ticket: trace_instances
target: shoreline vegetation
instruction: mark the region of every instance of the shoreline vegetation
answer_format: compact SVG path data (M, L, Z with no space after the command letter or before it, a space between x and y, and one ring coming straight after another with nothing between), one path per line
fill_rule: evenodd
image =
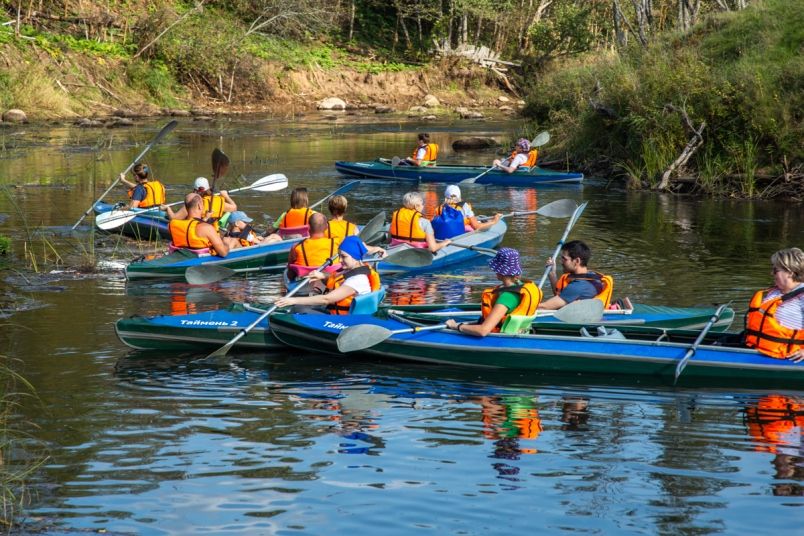
M34 119L72 120L82 126L112 126L105 116L124 126L135 116L190 115L203 118L216 113L270 112L291 117L306 112L328 97L348 98L345 109L405 114L417 120L444 114L481 119L483 114L466 108L495 108L508 115L521 112L505 102L527 101L522 113L534 132L548 127L555 135L542 160L560 160L591 174L610 176L628 187L749 198L804 197L801 124L804 101L801 16L804 0L654 0L632 1L532 0L492 6L481 0L450 0L426 7L415 1L253 0L32 1L0 0L0 109L22 109ZM429 94L437 97L437 108L418 107Z

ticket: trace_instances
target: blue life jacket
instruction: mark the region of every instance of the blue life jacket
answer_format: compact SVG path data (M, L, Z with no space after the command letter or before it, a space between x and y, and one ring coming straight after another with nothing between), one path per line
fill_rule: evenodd
M445 203L441 208L440 214L433 218L432 223L435 238L439 240L448 239L465 233L464 216L463 212Z

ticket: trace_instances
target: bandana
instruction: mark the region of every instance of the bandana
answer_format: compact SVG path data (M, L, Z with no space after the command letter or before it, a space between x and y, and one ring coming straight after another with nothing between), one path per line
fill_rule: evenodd
M340 245L339 250L344 252L353 258L359 261L362 260L367 251L366 247L358 236L351 235L353 236L346 237Z

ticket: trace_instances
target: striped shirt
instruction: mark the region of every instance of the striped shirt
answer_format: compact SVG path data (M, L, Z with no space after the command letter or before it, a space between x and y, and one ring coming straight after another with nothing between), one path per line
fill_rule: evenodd
M779 305L776 311L776 320L783 326L792 329L804 329L804 292L795 297L783 302ZM764 299L763 303L768 301L781 295L783 293L777 287L768 292ZM795 288L794 290L804 287L804 282Z

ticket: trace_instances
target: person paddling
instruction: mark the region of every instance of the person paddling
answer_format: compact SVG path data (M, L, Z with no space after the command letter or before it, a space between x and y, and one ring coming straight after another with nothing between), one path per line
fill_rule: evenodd
M224 222L224 214L237 211L237 205L231 198L226 190L213 193L210 188L208 180L204 177L199 177L195 179L192 192L201 196L204 206L204 213L203 218L207 223ZM187 219L187 210L183 207L176 211L166 206L162 208L167 214L169 219Z
M777 251L771 257L772 273L774 285L767 289L757 291L750 302L748 311L745 318L746 326L745 331L746 345L771 357L799 362L804 361L804 253L801 249L794 247Z
M214 226L203 221L204 205L200 196L195 193L190 193L185 198L186 219L172 219L168 226L171 236L171 240L173 248L184 248L196 250L209 249L210 253L225 258L231 249L238 246L237 239L229 237L222 239Z
M552 257L548 258L546 265L552 267L548 275L554 295L540 304L539 309L554 310L559 309L576 300L597 298L603 302L605 308L609 307L613 290L614 282L612 277L589 270L587 264L591 257L591 249L583 242L579 240L574 240L564 244L560 251L560 260L564 273L559 279L556 275L556 264Z
M314 268L322 265L337 252L338 246L335 240L326 236L327 222L326 217L320 213L314 213L309 220L309 236L296 244L291 248L288 258L288 276L290 280L294 280L298 277L307 275L305 268Z
M498 213L490 220L486 222L480 222L475 215L472 207L468 202L461 200L461 191L458 185L448 185L445 191L444 203L436 208L435 215L432 221L432 225L436 239L451 238L470 231L483 231L490 228L500 220L502 215Z
M327 224L327 228L325 232L326 237L334 239L337 247L347 236L354 236L359 234L357 226L353 223L345 219L345 213L348 206L348 202L347 198L341 195L336 195L331 197L328 203L328 207L331 217ZM385 256L386 252L384 248L377 246L373 246L367 245L369 254L374 255Z
M394 212L391 219L390 233L392 246L401 243L408 243L415 247L428 248L431 252L435 253L450 243L448 239L440 242L436 241L431 223L421 214L425 204L421 193L413 191L406 193L403 197L403 207Z
M431 142L429 133L419 133L417 137L417 146L413 151L411 156L400 162L401 165L424 166L435 166L437 162L438 152L438 145Z
M276 219L272 226L284 237L296 234L307 237L310 233L309 223L312 216L319 213L308 208L309 204L309 198L307 188L301 187L296 187L291 193L290 202L291 208Z
M163 205L166 201L166 193L164 185L160 181L151 178L150 169L148 165L138 163L132 168L132 172L135 178L136 183L126 179L124 173L120 173L120 181L129 186L128 196L130 200L129 205L129 209L146 209Z
M542 291L531 281L524 281L520 279L522 272L519 252L512 248L501 248L488 264L495 273L497 278L502 283L496 287L484 289L481 299L481 323L458 323L453 318L446 321L446 327L471 335L483 337L493 332L499 332L511 317L533 317L542 298ZM526 322L529 326L532 318Z
M311 272L308 276L316 280L322 281L326 280L326 293L305 297L282 297L274 303L278 306L285 307L294 305L313 306L318 308L305 312L324 312L337 315L348 314L355 296L368 294L381 289L380 276L375 270L361 261L368 252L366 245L356 236L349 236L341 242L338 252L342 266L341 270L328 274L317 271ZM313 224L311 220L311 231Z
M517 170L521 166L526 166L529 160L530 142L524 138L520 138L516 143L514 151L509 158L504 160L496 159L493 162L493 166L510 174ZM504 162L508 162L508 164L504 166Z

